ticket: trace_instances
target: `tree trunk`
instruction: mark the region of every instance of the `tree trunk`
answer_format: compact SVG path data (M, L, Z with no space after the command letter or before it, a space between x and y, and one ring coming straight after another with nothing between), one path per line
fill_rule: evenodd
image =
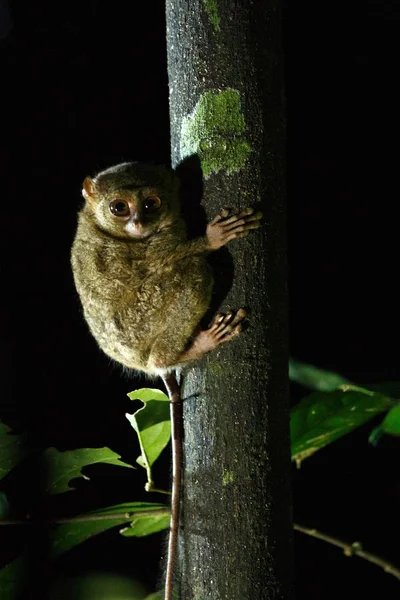
M290 598L292 589L292 541L287 376L288 369L284 181L285 129L284 125L280 3L276 0L190 0L167 0L167 33L170 98L172 162L176 166L189 156L196 156L203 176L203 205L210 220L223 206L236 209L259 205L264 215L264 226L243 239L231 242L226 252L217 253L214 267L216 275L216 301L229 289L220 309L246 307L250 309L248 330L236 339L210 354L186 374L183 388L184 406L184 487L176 587L182 600L270 600ZM191 160L181 172L188 179L193 197L199 193L195 170L189 168Z

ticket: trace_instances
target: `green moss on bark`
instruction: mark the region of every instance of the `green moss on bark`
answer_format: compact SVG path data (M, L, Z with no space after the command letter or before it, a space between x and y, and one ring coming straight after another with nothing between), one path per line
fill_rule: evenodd
M181 160L196 153L200 160L204 177L208 178L211 174L224 170L229 174L241 170L245 164L251 149L249 144L244 137L246 126L240 106L240 95L238 91L233 89L228 89L220 92L206 92L201 96L192 113L183 119L181 130L180 147Z
M222 479L223 486L227 486L228 484L233 483L234 479L234 473L230 471L228 471L224 473Z
M209 19L213 26L215 31L218 32L220 31L220 18L218 12L218 5L217 0L203 0L204 4L204 9L208 15Z

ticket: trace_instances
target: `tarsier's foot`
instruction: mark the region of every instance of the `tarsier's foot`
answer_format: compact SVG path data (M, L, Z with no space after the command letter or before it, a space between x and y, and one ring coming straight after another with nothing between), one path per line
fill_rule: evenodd
M247 208L242 211L235 214L229 218L230 209L222 209L218 215L208 224L206 233L209 245L211 249L216 250L226 244L231 240L247 236L250 231L259 227L262 216L262 212L255 212L253 208Z
M207 353L213 350L222 343L229 341L241 333L242 329L242 323L246 315L246 311L242 308L235 312L231 311L225 314L217 314L207 330L200 330L195 334L191 345L179 361L184 362L198 359Z

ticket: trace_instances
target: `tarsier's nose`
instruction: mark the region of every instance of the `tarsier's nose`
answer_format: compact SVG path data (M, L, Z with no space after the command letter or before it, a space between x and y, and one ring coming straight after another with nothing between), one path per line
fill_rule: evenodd
M136 227L141 224L142 218L141 220L141 216L138 212L134 212L132 215L131 220L135 227Z

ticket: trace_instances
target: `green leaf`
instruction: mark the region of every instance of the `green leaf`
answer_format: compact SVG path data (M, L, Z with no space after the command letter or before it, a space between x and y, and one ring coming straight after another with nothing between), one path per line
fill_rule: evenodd
M7 496L4 492L0 491L0 522L2 518L3 519L6 519L9 515L9 504Z
M143 388L127 394L131 400L139 399L143 402L144 406L131 415L125 414L128 420L137 433L141 450L141 454L136 461L147 470L148 488L151 488L153 482L152 478L151 467L162 451L166 447L169 442L171 433L169 397L158 389Z
M144 600L164 600L165 596L165 590L160 590L146 597ZM172 596L173 600L179 600L179 594L177 590L173 590Z
M23 587L24 562L22 557L19 556L11 562L0 569L0 584L1 600L16 600Z
M143 516L138 516L131 522L130 526L121 530L120 533L127 537L143 537L169 528L170 524L170 513L162 514Z
M161 590L159 591L151 594L144 599L145 600L164 600L165 596L165 591ZM173 589L173 595L172 593L173 600L179 600L179 595L177 591Z
M165 591L163 590L156 592L146 597L145 600L164 600L165 596Z
M28 453L28 450L26 446L26 439L25 435L20 435L12 433L9 427L2 423L0 423L0 479L7 475L11 470L23 460Z
M294 359L289 359L289 379L292 381L314 390L319 391L332 391L336 389L341 385L349 383L349 381L337 373L321 369L309 364L303 363Z
M169 506L161 503L143 502L128 502L99 509L86 513L86 516L107 517L117 514L123 514L125 519L135 518L142 513L154 512L165 511L170 511Z
M393 404L393 400L382 395L360 387L349 385L343 385L341 389L331 392L314 392L304 399L291 410L291 433L292 459L298 463L323 447L370 420L376 415L389 409Z
M368 438L368 442L374 447L376 447L377 446L379 441L382 437L383 433L382 429L378 426L371 431Z
M391 435L400 436L400 404L396 405L388 412L380 426L383 432Z
M136 518L136 514L147 513L154 511L165 511L169 519L169 507L165 505L152 503L140 502L132 502L117 505L97 510L72 518L70 522L61 524L55 527L50 535L51 547L51 556L55 558L79 544L104 531L131 521Z
M99 520L76 522L62 524L56 527L50 534L49 538L51 545L51 553L52 558L56 558L65 552L96 535L121 524L127 521L123 518L114 518L116 519Z
M68 483L73 479L79 477L90 478L82 473L82 469L87 466L99 463L103 463L132 468L132 466L125 463L120 460L120 456L108 448L86 448L67 451L62 452L53 447L47 449L43 455L46 466L47 483L46 484L46 492L53 494L63 493L71 490Z
M68 571L68 576L64 573L51 585L50 600L143 600L145 593L145 586L139 582L134 580L130 577L111 572L97 571L92 569L88 572L77 575L71 575Z
M144 403L154 400L160 401L161 402L165 402L169 403L169 398L165 393L160 390L151 388L140 388L142 389L135 390L127 394L131 400L136 400L136 399L140 400Z

